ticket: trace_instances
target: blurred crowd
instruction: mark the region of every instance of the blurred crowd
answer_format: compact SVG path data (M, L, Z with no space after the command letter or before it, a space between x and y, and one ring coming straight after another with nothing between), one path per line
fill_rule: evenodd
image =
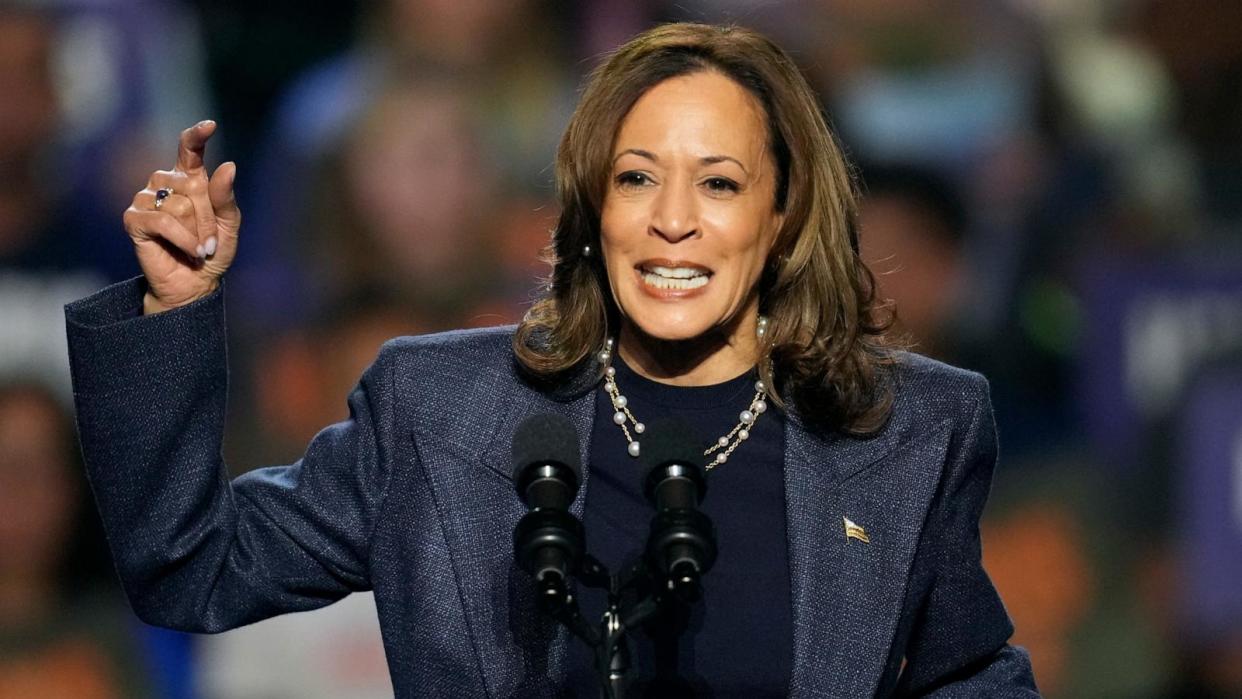
M683 20L742 23L770 34L803 66L859 173L863 253L898 310L897 331L920 352L985 373L991 381L1002 454L982 533L985 559L1048 697L1242 697L1242 3L1213 0L580 0L393 0L331 3L162 0L0 0L0 681L0 697L391 697L372 603L362 594L322 611L279 619L216 637L191 637L142 626L129 612L114 578L74 441L62 304L138 273L119 216L152 170L171 166L178 130L208 116L221 124L208 158L238 162L237 195L245 217L238 260L227 279L232 377L226 456L234 470L293 461L316 430L346 416L345 396L385 338L517 320L547 272L539 257L556 215L550 162L583 76L606 51L657 21Z

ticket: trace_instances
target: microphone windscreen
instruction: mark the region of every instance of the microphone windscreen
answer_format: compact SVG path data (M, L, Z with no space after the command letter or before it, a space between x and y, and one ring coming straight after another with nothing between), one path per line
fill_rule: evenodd
M705 458L702 454L703 449L693 429L683 421L676 418L650 424L642 436L641 447L644 483L653 470L671 463L677 463L702 467Z
M546 413L532 416L522 421L514 433L512 445L513 478L519 480L524 469L537 463L559 463L571 469L577 481L581 481L581 464L578 439L575 429L569 420L557 414Z

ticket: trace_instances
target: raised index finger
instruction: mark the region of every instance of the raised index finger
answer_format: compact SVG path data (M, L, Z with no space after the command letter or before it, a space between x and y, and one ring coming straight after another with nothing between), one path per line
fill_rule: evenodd
M182 131L180 135L177 161L175 169L188 173L202 170L204 166L203 155L207 141L215 131L216 123L211 120L204 120Z

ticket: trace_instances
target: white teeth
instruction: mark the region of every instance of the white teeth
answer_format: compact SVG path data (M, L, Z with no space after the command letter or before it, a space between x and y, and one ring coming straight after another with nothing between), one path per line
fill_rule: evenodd
M642 275L645 283L659 289L694 289L702 287L708 283L708 278L706 275L696 276L689 278L667 278L654 273L649 272Z
M700 276L706 276L707 273L699 269L683 267L666 267L653 265L645 268L644 272L653 273L665 278L680 279L688 279Z

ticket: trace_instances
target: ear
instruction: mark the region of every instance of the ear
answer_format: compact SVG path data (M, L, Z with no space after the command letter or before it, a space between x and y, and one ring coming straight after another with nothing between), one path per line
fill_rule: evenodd
M771 218L770 238L767 242L765 253L765 259L758 285L762 302L762 298L767 290L771 289L775 282L778 272L787 260L787 256L783 254L775 254L776 244L780 240L784 222L784 215L774 211Z

